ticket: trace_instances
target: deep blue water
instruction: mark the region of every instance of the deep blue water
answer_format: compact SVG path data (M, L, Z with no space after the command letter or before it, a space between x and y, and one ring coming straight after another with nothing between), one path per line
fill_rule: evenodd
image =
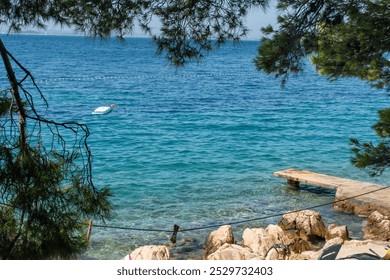
M372 89L365 83L350 78L331 83L316 74L309 64L302 75L291 77L285 88L281 88L280 81L256 71L252 61L257 52L258 42L245 41L236 46L228 45L211 54L199 64L193 63L181 69L174 69L161 57L155 56L155 47L148 38L130 38L125 44L115 41L100 42L81 37L39 36L2 36L5 45L18 60L31 71L49 102L47 117L59 120L74 120L87 124L91 133L89 142L94 158L94 182L97 187L109 186L115 194L113 198L117 215L106 224L127 227L172 230L174 223L185 229L256 218L304 208L333 201L334 193L307 186L298 191L290 190L283 180L273 176L274 171L293 167L358 180L388 183L389 176L376 179L369 178L366 173L353 167L350 162L349 136L368 141L376 141L377 137L371 127L377 119L377 110L389 106L389 98L386 93ZM88 255L93 258L118 259L132 251L136 246L169 243L170 233L129 231L117 229L103 229L95 227L92 234L92 243ZM178 245L173 251L177 258L197 257L209 229L178 233ZM334 223L347 224L354 238L361 237L362 218L332 210L329 205L318 209L327 224ZM278 222L280 216L234 226L235 236L239 241L245 227L264 227L268 224ZM96 107L116 103L116 108L108 115L101 116L90 114ZM0 81L4 85L5 72L0 68Z

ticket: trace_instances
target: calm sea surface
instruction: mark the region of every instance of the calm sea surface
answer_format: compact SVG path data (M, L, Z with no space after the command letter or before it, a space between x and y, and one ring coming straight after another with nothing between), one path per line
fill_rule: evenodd
M49 102L47 117L63 121L74 120L87 124L91 133L89 140L94 159L93 169L95 186L99 187L108 186L114 193L115 216L107 225L145 229L173 230L174 223L185 229L228 223L271 216L275 217L234 225L235 238L239 241L245 227L263 227L279 221L281 213L331 202L335 194L313 187L304 187L299 191L288 189L284 180L273 177L273 172L291 167L359 180L388 183L389 177L369 178L366 173L353 167L350 163L349 136L368 141L378 140L371 128L377 118L377 110L390 106L387 93L374 90L360 81L347 79L331 83L316 74L309 64L302 75L291 78L283 90L279 81L256 71L252 61L257 52L258 42L247 40L236 46L228 45L213 53L199 64L191 64L182 69L174 69L161 57L155 56L155 48L149 38L130 38L125 44L115 41L101 42L79 37L17 35L1 37L12 54L31 71ZM129 253L137 246L169 243L170 233L116 229L105 229L93 227L92 243L87 256L100 259L118 259ZM206 235L215 228L179 232L177 244L171 253L177 258L199 258ZM330 205L317 208L327 223L347 224L354 238L360 238L363 219L332 210ZM110 114L102 116L90 114L96 107L116 103L116 107ZM0 68L2 88L6 82L4 69Z

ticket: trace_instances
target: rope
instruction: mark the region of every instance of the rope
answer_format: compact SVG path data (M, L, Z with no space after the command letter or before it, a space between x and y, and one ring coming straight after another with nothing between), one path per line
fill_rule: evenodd
M260 75L260 72L243 72L239 73L220 73L198 74L193 74L171 75L147 75L125 76L113 76L91 77L67 77L47 79L40 80L39 83L47 83L63 81L85 81L108 80L124 80L147 79L157 79L180 78L192 78L215 77L221 77L244 76L249 76Z
M172 230L167 230L151 229L139 228L125 227L117 226L99 225L94 225L94 227L110 229L130 230L133 231L151 232L158 232L171 233L175 232Z
M369 194L377 192L386 189L390 188L390 186L384 186L384 187L346 198L341 199L331 202L316 205L302 209L279 213L274 214L261 217L242 220L225 223L209 225L191 228L186 229L172 230L154 229L140 228L126 227L120 226L98 225L93 225L96 227L106 229L116 229L133 231L148 232L152 232L173 233L178 231L183 232L187 232L208 229L213 228L217 228L227 224L231 225L235 225L240 224L263 220L282 216L286 214L296 213L301 211L314 209L338 203L349 200ZM17 208L10 205L6 204L0 202L0 205L15 208Z
M332 202L325 203L317 205L302 209L279 213L274 214L266 216L256 218L248 219L226 223L216 224L210 225L191 228L185 229L180 229L179 232L188 232L192 231L208 229L213 228L217 228L227 224L231 225L235 225L240 224L263 220L282 216L286 214L296 213L301 211L314 209L338 203L356 198L362 196L383 190L389 188L390 186L385 186L385 187L360 194L346 198L337 200ZM173 230L163 230L145 229L137 228L123 227L119 227L105 226L95 225L95 227L108 228L128 230L145 231L145 232L150 231L173 233Z

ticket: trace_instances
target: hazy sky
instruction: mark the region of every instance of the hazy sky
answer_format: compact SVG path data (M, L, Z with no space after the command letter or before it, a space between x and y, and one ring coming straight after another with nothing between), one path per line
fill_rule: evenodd
M269 24L276 24L276 14L275 9L272 7L270 7L265 14L260 8L254 9L250 12L247 18L247 25L250 31L247 37L249 39L259 39L261 35L261 28L266 26ZM55 26L48 24L46 30L39 30L32 28L27 27L23 29L24 32L28 32L32 31L50 35L51 34L74 34L74 30L67 28L62 28L58 26ZM134 36L144 36L145 34L140 31L137 27L132 34ZM0 32L7 32L7 28L3 26L0 26ZM156 23L154 27L154 31L158 31L158 23Z
M247 21L248 27L251 31L249 35L248 34L248 38L252 39L255 38L260 38L261 32L261 28L266 26L270 24L275 25L277 21L277 16L276 9L272 7L268 9L266 13L265 13L260 9L253 10L248 16Z

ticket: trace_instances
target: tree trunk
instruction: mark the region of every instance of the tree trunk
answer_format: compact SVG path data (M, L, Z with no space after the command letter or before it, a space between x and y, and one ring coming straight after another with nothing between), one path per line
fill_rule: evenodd
M18 114L19 112L19 124L20 134L19 138L21 147L26 147L27 142L26 129L26 112L21 96L20 97L18 82L9 59L7 51L1 39L0 40L0 51L3 62L6 70L11 87L11 92L16 103Z

